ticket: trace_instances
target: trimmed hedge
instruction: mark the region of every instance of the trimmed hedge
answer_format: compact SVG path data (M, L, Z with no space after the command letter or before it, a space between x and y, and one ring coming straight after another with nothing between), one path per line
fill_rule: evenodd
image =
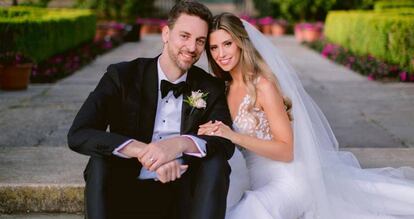
M96 27L96 16L92 11L75 9L49 9L26 7L0 8L0 52L9 51L18 51L30 57L38 63L54 55L75 47L85 42L90 41L94 38Z
M392 64L398 64L401 68L406 69L412 72L414 69L414 63L412 63L414 59L414 10L405 10L402 12L394 11L380 13L368 11L332 11L328 14L325 25L325 35L328 40L332 42L340 45L359 55L367 55L369 54Z
M398 0L394 1L380 1L375 3L374 8L375 11L382 11L391 9L408 8L414 8L414 0Z

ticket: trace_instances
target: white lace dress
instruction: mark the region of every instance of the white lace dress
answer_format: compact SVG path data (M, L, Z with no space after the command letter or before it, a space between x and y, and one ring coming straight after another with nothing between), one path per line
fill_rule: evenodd
M305 202L309 198L303 198L311 194L306 194L307 188L299 173L295 167L297 163L289 163L279 162L265 158L247 150L241 150L242 156L238 150L229 162L232 167L232 173L230 177L230 186L227 203L227 209L226 219L295 219L301 217L310 204ZM253 112L248 112L247 108L251 100L250 96L246 95L240 105L238 113L233 123L233 127L235 131L262 139L268 140L272 138L268 121L264 112L254 107Z
M278 162L262 157L245 149L240 151L236 150L235 154L229 162L232 168L232 172L230 176L230 186L227 201L227 208L226 219L314 219L318 218L325 219L339 218L352 219L392 219L397 218L414 219L414 188L412 182L397 176L389 177L388 171L392 172L391 168L375 169L361 169L356 166L333 163L328 167L324 167L323 171L327 174L324 181L314 172L318 171L309 166L302 165L300 161L296 160L291 163ZM262 139L272 139L269 124L265 114L262 110L255 108L250 113L247 109L251 99L247 94L240 105L238 114L233 122L233 127L235 131ZM323 187L317 190L311 188L311 181L328 182ZM321 203L318 199L319 193L325 193L322 195L328 197L329 202ZM320 215L321 210L322 208L325 215ZM306 144L306 142L296 142L300 144ZM332 187L328 185L337 185L338 187ZM331 216L326 216L327 211Z

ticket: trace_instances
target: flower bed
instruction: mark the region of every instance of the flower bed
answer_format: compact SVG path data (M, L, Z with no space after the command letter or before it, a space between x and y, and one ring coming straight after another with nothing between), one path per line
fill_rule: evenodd
M131 26L116 22L107 22L102 25L98 25L94 39L96 24L96 16L87 10L79 10L59 9L53 10L22 7L11 8L7 9L0 9L0 31L3 30L6 32L0 32L0 52L0 63L2 73L7 69L3 66L12 62L26 62L22 55L12 56L8 55L17 51L33 59L34 64L30 72L30 81L33 83L50 83L67 76L89 63L98 55L106 52L122 43L133 29ZM34 27L45 28L40 30Z
M414 72L409 72L406 70L400 68L399 65L387 63L387 62L380 60L370 55L358 55L338 45L328 42L324 40L320 40L312 43L306 43L304 44L321 53L321 55L327 58L345 66L348 68L360 73L361 74L367 76L369 80L390 81L414 82Z
M414 58L414 10L409 10L406 9L399 11L394 10L381 13L372 11L331 11L328 15L325 26L325 35L328 40L361 56L367 56L368 54L386 62L397 65L402 69L412 72L414 71L414 66L413 62Z
M21 52L33 59L36 62L40 62L51 56L65 51L93 39L96 27L96 16L92 11L86 10L64 9L49 9L25 7L12 7L8 8L0 8L0 52L8 51Z
M104 40L85 43L74 49L72 49L64 53L58 54L51 57L46 60L34 65L31 74L31 79L30 79L32 83L49 83L54 82L71 74L92 61L100 54L102 54L120 45L120 41L112 38L107 38Z

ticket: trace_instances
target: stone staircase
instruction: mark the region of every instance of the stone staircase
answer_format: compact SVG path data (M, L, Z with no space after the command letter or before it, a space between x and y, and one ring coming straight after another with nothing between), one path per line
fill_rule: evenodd
M83 183L82 174L88 158L69 150L66 145L66 134L71 122L84 99L93 88L109 64L138 57L153 57L161 52L161 48L159 35L147 35L141 42L125 44L109 53L99 57L92 63L73 75L54 84L31 85L27 91L13 92L0 92L0 219L12 219L28 218L35 219L44 218L79 219L83 210ZM272 39L300 73L300 77L306 89L315 100L329 120L341 146L341 150L346 150L354 153L364 168L389 166L393 167L408 166L414 167L414 102L414 85L397 83L383 84L372 82L340 66L334 64L296 43L292 37ZM198 64L206 69L207 64L204 56ZM43 214L56 212L71 213L67 214Z

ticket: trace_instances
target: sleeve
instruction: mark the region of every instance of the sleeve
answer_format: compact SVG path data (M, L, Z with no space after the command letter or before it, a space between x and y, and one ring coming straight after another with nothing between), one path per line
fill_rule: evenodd
M120 152L119 151L121 150L127 145L131 142L132 142L132 139L128 140L116 148L115 147L114 151L111 153L119 157L125 158L129 159L130 158L132 158L128 156L123 154Z
M199 153L184 153L191 156L193 156L201 158L206 156L206 141L195 136L187 135L182 135L182 136L190 138L194 143L198 149Z
M75 118L67 136L69 146L72 150L85 155L94 156L111 156L116 147L130 139L130 138L119 134L106 132L109 117L108 113L108 107L113 100L120 98L119 89L120 85L117 73L114 67L109 66L107 71L101 79L96 88L89 95L81 107Z
M226 99L224 82L220 81L220 84L218 81L215 91L210 93L214 98L206 103L211 106L208 110L205 121L213 121L217 120L222 122L231 127L232 123L231 118ZM216 136L198 135L192 135L197 137L206 141L206 157L215 153L224 153L224 155L228 160L232 157L235 148L233 143L229 140L221 137Z

